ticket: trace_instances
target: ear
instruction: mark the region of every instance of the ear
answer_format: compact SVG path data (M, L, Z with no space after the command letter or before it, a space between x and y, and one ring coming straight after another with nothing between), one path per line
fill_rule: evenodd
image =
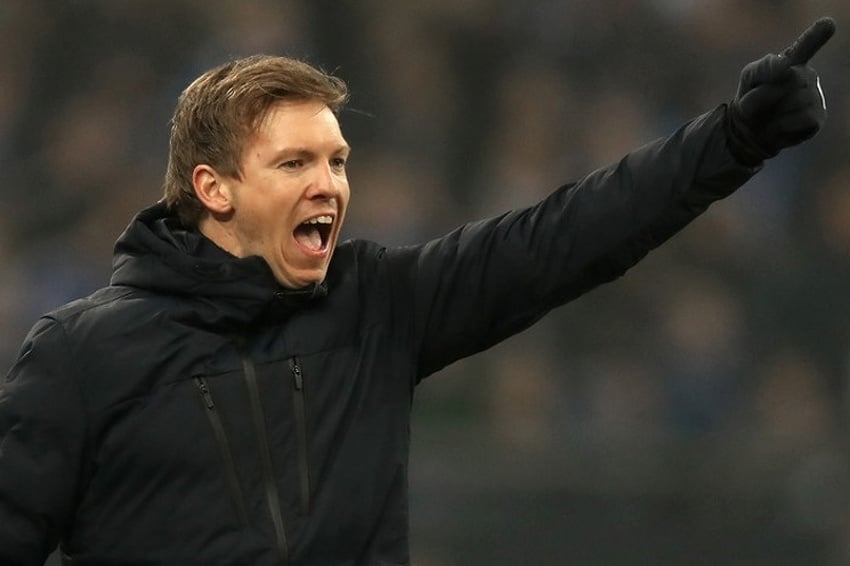
M221 175L211 166L201 163L194 168L192 177L193 187L198 198L205 207L213 214L227 214L233 211L233 197L227 177Z

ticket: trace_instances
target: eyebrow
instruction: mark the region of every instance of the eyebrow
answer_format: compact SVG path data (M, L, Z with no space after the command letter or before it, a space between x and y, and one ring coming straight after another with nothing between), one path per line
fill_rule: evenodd
M272 160L278 160L287 156L292 156L304 158L314 156L317 152L305 147L296 146L292 147L285 147L276 151L272 155ZM333 149L330 153L334 155L341 154L350 154L351 150L350 146L346 144L340 144Z

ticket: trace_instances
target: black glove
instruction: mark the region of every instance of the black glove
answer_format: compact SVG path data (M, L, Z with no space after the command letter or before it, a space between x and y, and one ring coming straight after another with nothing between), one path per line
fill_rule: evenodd
M817 72L807 64L810 58L828 41L835 31L835 22L830 18L821 18L811 26L790 46L780 54L770 54L745 66L741 72L737 95L728 107L726 126L729 137L729 148L735 158L743 165L756 166L766 159L775 156L780 150L800 143L814 136L826 120L826 107Z

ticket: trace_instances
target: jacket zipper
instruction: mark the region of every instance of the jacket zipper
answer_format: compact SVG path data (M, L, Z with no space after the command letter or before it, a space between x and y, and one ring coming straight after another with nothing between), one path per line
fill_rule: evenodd
M309 514L310 502L310 482L307 443L307 437L305 407L302 370L297 357L289 359L289 364L293 377L293 404L295 420L299 478L299 496L301 514Z
M231 451L229 442L219 414L206 381L203 377L196 377L194 380L199 390L203 400L207 416L214 433L219 452L224 465L225 478L229 488L230 495L242 526L248 526L248 516L245 502L236 471L235 462Z
M255 431L257 436L261 460L263 480L268 508L274 529L278 554L284 566L289 563L287 542L277 486L275 479L265 421L254 363L244 350L241 354L245 381L248 389Z

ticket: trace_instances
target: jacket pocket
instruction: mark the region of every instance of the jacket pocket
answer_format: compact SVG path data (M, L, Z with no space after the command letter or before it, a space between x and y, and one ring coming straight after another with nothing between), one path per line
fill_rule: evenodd
M244 496L237 476L236 467L229 441L218 410L207 382L203 377L195 377L194 381L198 389L203 406L214 435L222 462L225 479L233 505L242 526L248 526L248 516Z
M293 379L293 410L294 414L297 448L299 487L299 507L302 514L309 514L310 504L310 477L308 457L306 413L305 408L303 375L301 366L297 357L293 357L288 360Z

